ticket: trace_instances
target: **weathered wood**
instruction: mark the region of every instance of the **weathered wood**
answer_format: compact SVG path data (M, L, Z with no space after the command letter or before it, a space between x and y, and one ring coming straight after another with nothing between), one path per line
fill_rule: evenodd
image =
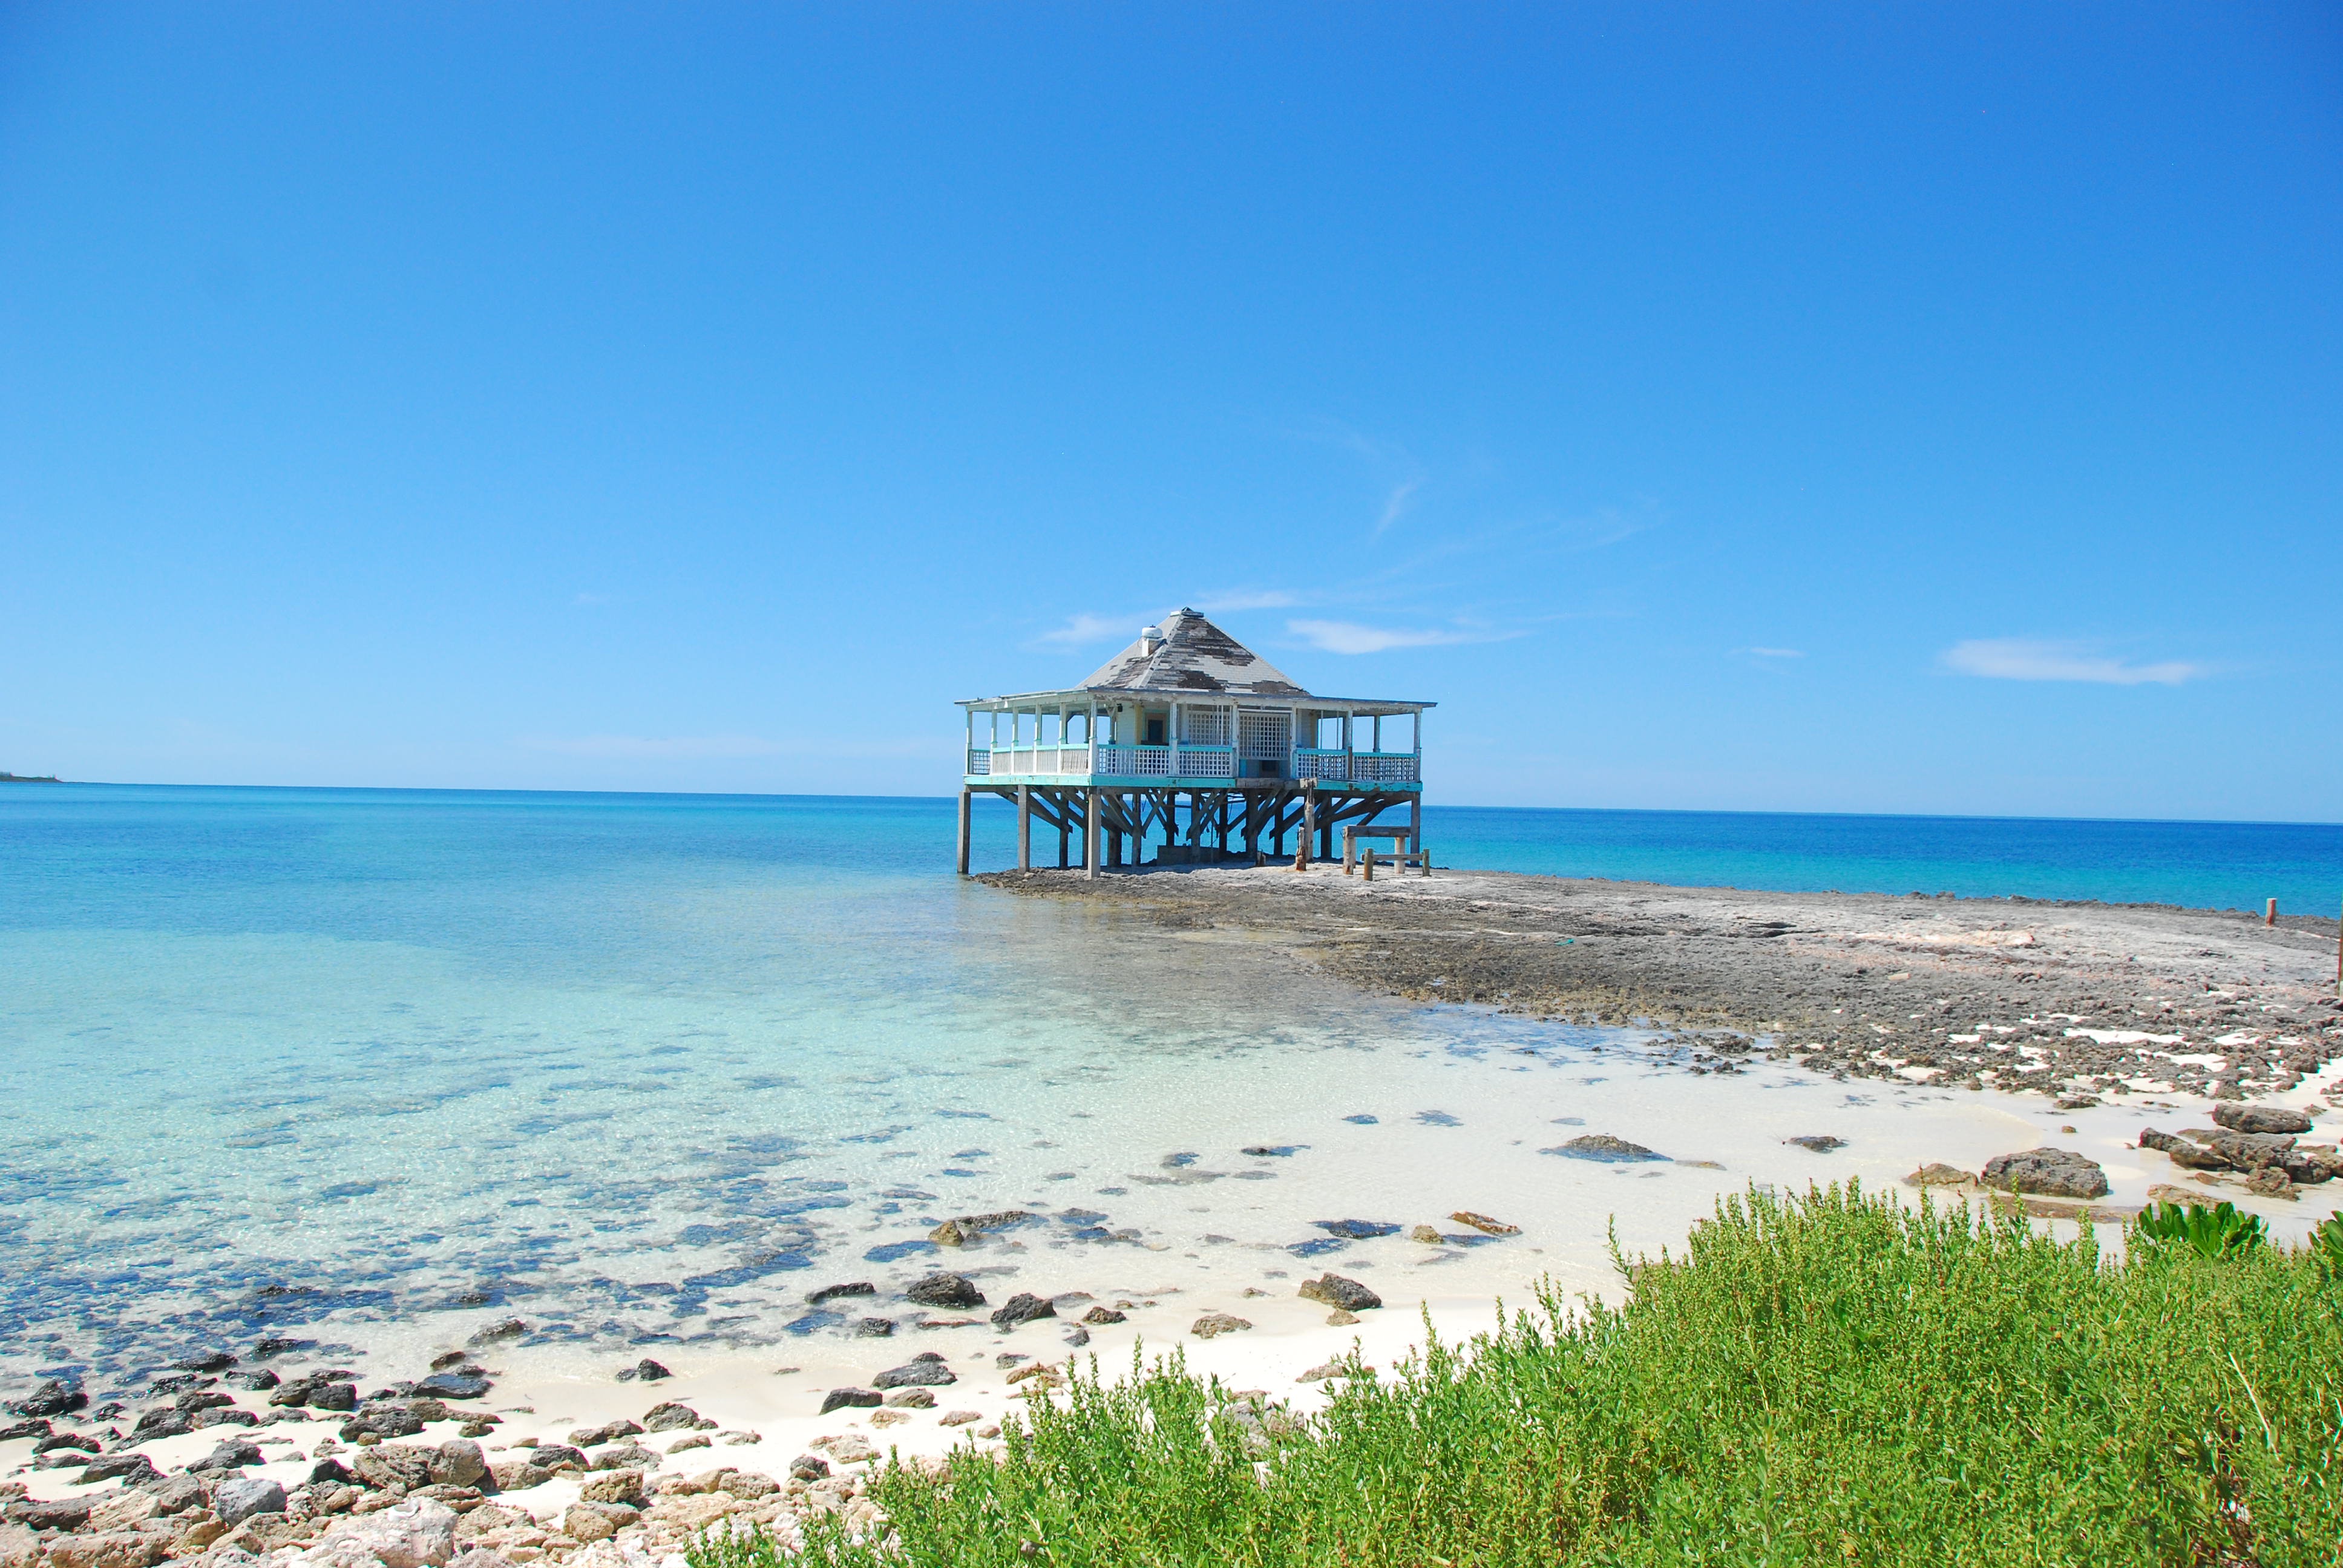
M1031 787L1020 783L1016 788L1018 869L1025 872L1031 869L1031 836L1032 807Z
M1100 875L1101 839L1102 829L1101 791L1094 788L1086 791L1086 808L1084 849L1084 867L1086 879L1095 880Z
M957 816L958 829L957 867L959 875L964 877L970 874L972 802L973 790L964 787L960 794Z

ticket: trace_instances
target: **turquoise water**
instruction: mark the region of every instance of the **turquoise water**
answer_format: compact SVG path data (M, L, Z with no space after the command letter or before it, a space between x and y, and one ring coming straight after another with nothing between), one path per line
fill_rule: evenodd
M1602 1034L1358 998L1232 948L1169 940L1103 910L1002 897L950 876L950 800L23 786L0 794L0 1372L72 1372L105 1392L187 1351L270 1333L359 1348L397 1323L526 1312L537 1343L596 1349L840 1332L840 1322L800 1304L812 1282L917 1272L936 1216L1018 1205L1048 1213L1047 1247L1131 1245L1174 1224L1187 1196L1125 1184L1118 1171L1186 1149L1369 1136L1342 1117L1370 1108L1412 1126L1471 1103L1462 1072L1583 1071ZM1426 825L1443 863L1755 886L2026 894L2320 910L2343 890L2343 829L1433 809ZM1009 812L979 810L979 864L1008 862ZM1256 1201L1270 1242L1305 1239L1304 1221Z

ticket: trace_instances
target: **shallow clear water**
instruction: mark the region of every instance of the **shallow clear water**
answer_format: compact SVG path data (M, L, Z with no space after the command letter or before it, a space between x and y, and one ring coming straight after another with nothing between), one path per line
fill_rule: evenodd
M65 787L0 790L0 1374L75 1371L103 1393L187 1351L276 1333L360 1351L448 1341L509 1312L527 1315L534 1348L608 1358L638 1345L739 1346L844 1329L801 1302L813 1284L865 1277L897 1285L934 1263L923 1236L940 1216L1019 1207L1048 1214L1009 1248L953 1261L1060 1289L1176 1269L1272 1278L1317 1256L1315 1220L1433 1218L1458 1205L1574 1216L1544 1256L1600 1264L1607 1211L1664 1241L1701 1204L1780 1161L1779 1140L1849 1099L1842 1087L1664 1076L1620 1056L1621 1036L1356 997L1223 933L1164 934L1097 908L1008 897L950 878L949 801ZM1544 831L1532 814L1433 811L1443 860L1756 883L1801 863L1778 819L1753 829L1672 815ZM1620 1172L1538 1158L1541 1142L1592 1123L1727 1169ZM1941 1158L2006 1145L2016 1123L1976 1100L1935 1102ZM1469 1247L1406 1254L1373 1240L1344 1251L1346 1269L1441 1263L1460 1284L1487 1289L1503 1272ZM1795 885L1864 886L1845 866L1895 864L1886 886L1963 886L1947 876L1908 877L1875 822L1869 850L1816 827L1844 857ZM980 816L981 855L1005 859L1007 813ZM1856 1146L1875 1174L1909 1167L1907 1148ZM2247 834L2220 864L2267 864L2279 850ZM2325 875L2315 834L2295 874Z

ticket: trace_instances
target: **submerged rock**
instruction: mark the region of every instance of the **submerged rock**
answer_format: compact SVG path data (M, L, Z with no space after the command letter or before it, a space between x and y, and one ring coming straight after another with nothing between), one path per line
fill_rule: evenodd
M1560 1146L1539 1151L1544 1153L1581 1160L1607 1162L1664 1161L1668 1158L1649 1149L1610 1134L1589 1134L1574 1138Z
M876 1295L876 1285L869 1282L854 1282L826 1286L809 1294L806 1299L808 1304L818 1306L835 1299L846 1297Z
M87 1394L77 1386L61 1380L52 1379L39 1385L33 1393L6 1406L9 1412L22 1417L44 1417L62 1415L85 1407L88 1402Z
M1225 1312L1214 1312L1202 1315L1192 1323L1191 1332L1197 1337L1209 1340L1231 1332L1250 1330L1254 1326L1247 1320Z
M1473 1211L1458 1210L1448 1216L1453 1222L1463 1224L1493 1236L1506 1236L1521 1234L1521 1227Z
M1399 1232L1402 1227L1396 1223L1346 1219L1333 1221L1313 1221L1314 1225L1331 1236L1349 1240L1374 1239Z
M2069 1198L2095 1198L2106 1195L2111 1189L2102 1167L2081 1153L2050 1147L1994 1156L1986 1164L1982 1174L1983 1184L2016 1192Z

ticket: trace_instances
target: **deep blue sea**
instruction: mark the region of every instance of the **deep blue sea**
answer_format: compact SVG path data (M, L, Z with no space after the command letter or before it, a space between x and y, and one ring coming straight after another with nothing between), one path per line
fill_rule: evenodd
M1003 897L953 878L950 800L71 786L0 786L0 1373L64 1371L122 1387L174 1353L266 1332L357 1345L419 1315L528 1312L536 1342L609 1348L834 1329L800 1304L807 1278L916 1267L934 1215L1018 1204L1059 1216L1051 1247L1178 1222L1185 1188L1124 1187L1115 1172L1137 1156L1288 1137L1330 1151L1474 1102L1456 1072L1561 1070L1601 1042L1565 1029L1356 998L1222 945L1134 937L1111 910ZM2343 827L1483 809L1433 806L1425 821L1436 863L1695 884L2151 901L2332 914L2343 891ZM1010 863L1011 814L978 810L979 868ZM1231 1183L1271 1226L1280 1186ZM1703 1138L1735 1135L1724 1110Z

